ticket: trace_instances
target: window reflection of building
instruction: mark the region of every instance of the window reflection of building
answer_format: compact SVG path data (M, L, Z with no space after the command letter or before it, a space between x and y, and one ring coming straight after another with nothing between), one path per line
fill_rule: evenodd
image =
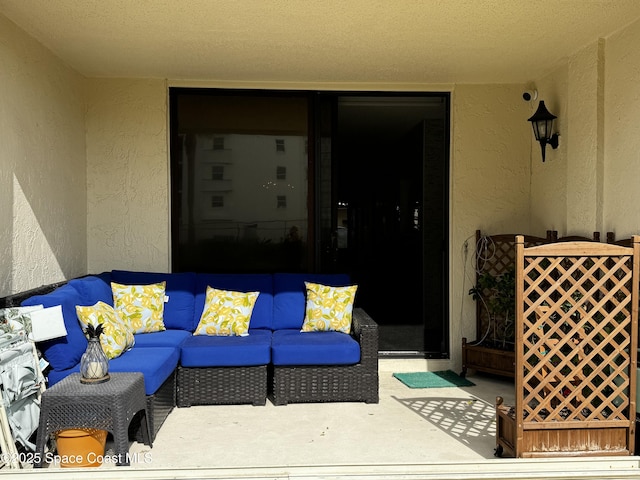
M307 194L306 161L306 137L301 136L226 134L194 134L195 142L193 165L193 209L191 217L196 233L195 241L219 238L254 239L261 241L282 242L289 234L292 226L296 226L298 238L306 238L307 224L306 198ZM187 158L182 162L184 182L189 181L187 167L189 163ZM190 216L182 215L184 221Z

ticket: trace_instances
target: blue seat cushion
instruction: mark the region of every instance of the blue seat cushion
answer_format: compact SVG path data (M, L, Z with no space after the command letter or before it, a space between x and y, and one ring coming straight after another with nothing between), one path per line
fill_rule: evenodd
M357 364L360 360L360 346L354 338L347 334L339 332L302 332L292 329L273 331L272 342L272 364L289 366L298 365L348 365Z
M192 332L195 327L191 325L194 313L194 298L196 274L191 272L175 273L139 272L119 270L113 270L111 273L112 280L117 283L128 285L146 285L166 281L165 295L169 297L164 307L164 324L167 329L181 329Z
M68 282L68 284L73 286L80 294L82 299L82 305L89 306L93 305L99 301L106 303L113 306L113 296L110 281L110 272L105 272L98 275L94 275L73 279Z
M109 372L143 372L146 395L151 395L157 392L157 391L176 368L179 360L179 349L171 347L136 347L116 358L109 361ZM49 386L53 385L72 373L80 372L80 365L78 364L73 367L62 371L51 370L48 375Z
M257 299L252 312L249 329L269 329L272 327L273 305L273 286L272 275L268 274L197 274L197 279L193 325L191 331L195 330L198 324L204 308L207 286L221 290L245 292L251 292L256 291L260 292Z
M185 339L191 336L191 333L185 330L177 329L169 329L163 331L147 333L134 334L136 348L137 347L179 347Z
M82 355L85 351L88 343L77 318L76 305L83 305L83 301L79 292L72 285L66 284L45 295L35 295L24 300L21 305L25 306L42 305L46 308L54 306L61 305L67 336L53 339L38 343L38 347L53 369L60 370L68 369L78 364Z
M194 335L184 341L181 347L181 366L186 367L235 367L268 365L270 360L271 331L266 329L249 329L249 336L220 336Z
M350 277L344 274L280 273L275 273L273 277L274 286L273 315L273 330L288 329L301 329L304 320L306 307L306 290L305 281L336 287L350 285Z

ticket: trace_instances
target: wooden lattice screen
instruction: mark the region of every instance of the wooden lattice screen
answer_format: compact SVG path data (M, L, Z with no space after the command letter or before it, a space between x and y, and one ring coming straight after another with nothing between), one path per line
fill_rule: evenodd
M516 457L553 455L564 452L575 454L632 454L634 450L638 293L640 237L633 237L632 248L595 242L552 243L527 248L521 235L516 240L516 406L508 412L515 425L499 425L498 435L511 431L515 438L503 438Z
M475 259L476 275L476 285L481 274L488 273L495 278L515 270L516 258L516 234L482 235L481 230L476 230L476 255ZM497 332L489 330L502 322L502 317L491 323L489 313L479 300L476 304L476 339L491 338L501 335ZM554 232L548 230L546 238L527 235L524 236L525 245L529 247L548 243L552 239ZM482 293L486 295L487 291Z

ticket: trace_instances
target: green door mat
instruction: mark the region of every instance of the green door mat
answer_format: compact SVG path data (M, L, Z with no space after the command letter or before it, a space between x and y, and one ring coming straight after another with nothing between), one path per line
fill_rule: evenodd
M412 388L432 388L457 387L474 386L475 384L470 381L463 378L450 370L444 371L424 372L394 373L393 376L409 387Z

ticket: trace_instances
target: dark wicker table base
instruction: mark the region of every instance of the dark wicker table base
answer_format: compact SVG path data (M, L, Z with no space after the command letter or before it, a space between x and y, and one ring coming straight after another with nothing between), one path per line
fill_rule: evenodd
M144 387L144 379L142 373L112 373L109 381L97 384L81 384L79 374L70 375L44 392L41 399L41 412L37 437L35 458L38 460L33 467L42 467L45 446L49 437L59 430L89 428L106 430L113 434L116 454L118 459L117 465L129 465L129 453L128 430L130 422L138 412L142 412L141 425L145 433L144 443L151 447L152 443L147 421L147 403Z

